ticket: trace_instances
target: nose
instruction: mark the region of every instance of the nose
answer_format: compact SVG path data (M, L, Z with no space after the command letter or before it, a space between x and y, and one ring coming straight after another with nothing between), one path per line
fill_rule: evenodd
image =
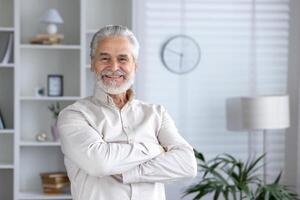
M119 64L117 60L115 59L113 59L111 63L111 67L112 71L117 71L119 68Z

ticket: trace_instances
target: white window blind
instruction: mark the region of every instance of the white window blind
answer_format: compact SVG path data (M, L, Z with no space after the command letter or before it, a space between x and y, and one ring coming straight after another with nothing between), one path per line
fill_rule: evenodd
M182 135L198 150L204 153L207 158L226 152L243 159L248 158L248 138L247 133L226 131L225 99L235 96L254 95L281 94L286 93L287 79L288 49L289 0L154 0L146 0L142 1L136 0L134 4L134 29L141 43L141 48L136 87L138 97L143 100L164 105L175 121ZM201 60L197 68L190 73L182 75L173 74L164 67L160 58L160 50L164 42L170 37L178 34L185 34L194 38L199 44L201 48ZM273 131L268 134L267 150L268 154L267 169L270 182L284 166L284 131ZM254 133L255 137L252 143L257 152L261 154L262 134ZM168 199L179 199L180 195L176 194Z

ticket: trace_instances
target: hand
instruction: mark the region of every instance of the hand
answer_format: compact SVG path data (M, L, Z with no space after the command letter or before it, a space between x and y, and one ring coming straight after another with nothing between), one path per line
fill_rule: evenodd
M161 152L161 153L165 153L166 152L163 146L159 145Z
M116 175L111 175L114 179L121 183L123 183L123 179L122 174L114 174Z

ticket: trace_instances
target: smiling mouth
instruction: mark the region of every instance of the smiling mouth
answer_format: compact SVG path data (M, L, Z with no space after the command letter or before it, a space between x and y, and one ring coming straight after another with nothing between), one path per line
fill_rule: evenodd
M113 76L106 75L102 76L102 78L109 79L118 79L122 78L125 79L124 75L117 76Z

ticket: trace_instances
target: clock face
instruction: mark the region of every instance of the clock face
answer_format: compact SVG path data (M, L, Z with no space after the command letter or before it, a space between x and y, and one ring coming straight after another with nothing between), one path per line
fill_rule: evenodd
M196 68L200 61L201 53L200 47L199 46L197 42L192 38L188 36L184 35L178 35L170 38L165 42L162 48L161 53L161 58L164 65L168 70L174 73L181 74L187 73L192 71L192 70Z

